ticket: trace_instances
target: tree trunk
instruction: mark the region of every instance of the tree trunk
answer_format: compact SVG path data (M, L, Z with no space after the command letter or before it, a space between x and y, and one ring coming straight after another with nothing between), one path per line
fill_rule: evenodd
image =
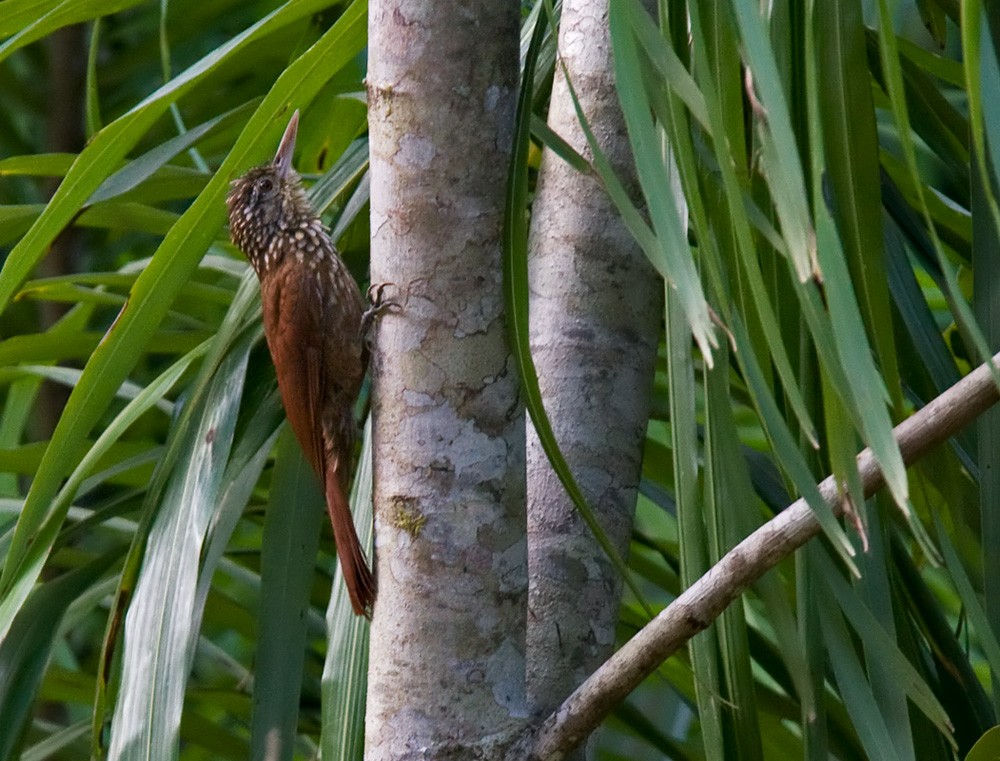
M399 306L380 320L374 356L375 397L374 424L378 596L372 624L366 736L366 759L493 759L521 725L524 712L524 623L526 612L526 550L524 534L524 424L517 383L506 344L501 285L500 236L518 76L519 6L517 2L438 0L432 3L373 0L370 7L369 87L371 171L372 280L395 284L387 293Z
M530 245L530 337L544 402L563 453L614 546L624 558L628 553L662 312L662 282L625 227L596 177L582 174L550 151L545 151L534 206ZM622 579L569 499L529 425L527 459L530 588L527 639L527 690L533 715L553 710L613 651ZM630 191L636 186L630 148L615 88L606 0L564 0L558 48L585 114L603 151ZM584 156L591 157L558 61L548 124Z

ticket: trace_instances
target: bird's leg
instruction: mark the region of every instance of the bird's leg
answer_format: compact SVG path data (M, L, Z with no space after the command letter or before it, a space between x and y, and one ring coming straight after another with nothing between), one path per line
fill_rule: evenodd
M375 319L388 311L401 311L402 307L398 300L385 298L385 290L390 286L395 288L395 284L383 282L370 285L366 293L370 306L363 312L361 323L361 333L362 339L366 344L370 343L372 329Z

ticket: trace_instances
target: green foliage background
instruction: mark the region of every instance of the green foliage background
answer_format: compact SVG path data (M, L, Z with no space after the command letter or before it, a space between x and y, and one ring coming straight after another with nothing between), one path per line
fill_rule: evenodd
M662 0L655 21L632 0L610 4L617 80L645 200L636 209L598 156L590 167L543 128L549 82L556 64L552 34L538 40L533 139L600 176L647 255L668 280L664 341L630 565L635 588L655 611L762 521L801 495L813 501L826 535L777 568L616 711L599 735L598 758L757 759L961 759L997 718L991 673L1000 672L1000 422L995 414L905 472L890 428L939 393L1000 343L1000 320L994 311L1000 213L995 194L1000 121L1000 11L993 2L773 1L766 18L746 0ZM348 613L314 483L286 431L260 329L255 279L226 239L223 200L229 179L269 157L293 108L304 109L298 164L359 281L367 270L366 6L364 2L5 0L0 9L0 464L0 758L259 758L276 736L289 758L358 758L366 627ZM82 143L53 149L51 95L68 72L53 65L60 30L80 22ZM838 474L866 530L840 526L813 486L830 471ZM887 475L888 490L865 502L852 457L870 445ZM626 638L649 618L631 593L622 609L620 635ZM39 262L68 247L72 270L41 274ZM525 7L525 52L533 25L548 18L541 6ZM362 456L355 502L367 506L368 459ZM524 303L525 285L514 282L511 303Z

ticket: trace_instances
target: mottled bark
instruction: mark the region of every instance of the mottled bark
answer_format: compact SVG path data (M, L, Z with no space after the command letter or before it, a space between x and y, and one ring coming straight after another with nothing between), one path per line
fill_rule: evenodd
M563 453L612 542L623 557L627 556L649 407L662 306L662 282L631 237L597 179L574 170L553 153L545 151L534 208L530 247L530 337L545 405ZM527 681L529 704L534 714L553 710L612 652L622 587L621 578L569 500L531 428L528 435L527 462L530 587L527 639ZM558 49L599 144L626 185L635 187L634 168L615 88L608 24L608 0L564 0ZM586 157L590 155L561 70L558 65L548 124Z
M410 2L375 0L370 4L369 95L371 146L372 280L394 283L388 293L400 306L380 319L374 361L376 391L374 406L376 548L379 591L372 622L366 741L366 759L494 759L524 721L523 646L526 591L526 555L524 533L524 427L515 374L506 345L502 295L500 236L517 85L519 3L509 0Z

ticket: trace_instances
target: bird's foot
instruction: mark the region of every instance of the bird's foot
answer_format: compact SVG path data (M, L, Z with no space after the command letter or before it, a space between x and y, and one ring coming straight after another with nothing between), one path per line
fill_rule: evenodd
M388 287L396 288L395 284L385 282L381 283L374 283L367 288L366 296L370 305L362 315L361 330L362 336L365 341L370 342L371 332L375 319L387 312L394 311L401 311L402 306L398 300L391 298L386 298L385 292Z

